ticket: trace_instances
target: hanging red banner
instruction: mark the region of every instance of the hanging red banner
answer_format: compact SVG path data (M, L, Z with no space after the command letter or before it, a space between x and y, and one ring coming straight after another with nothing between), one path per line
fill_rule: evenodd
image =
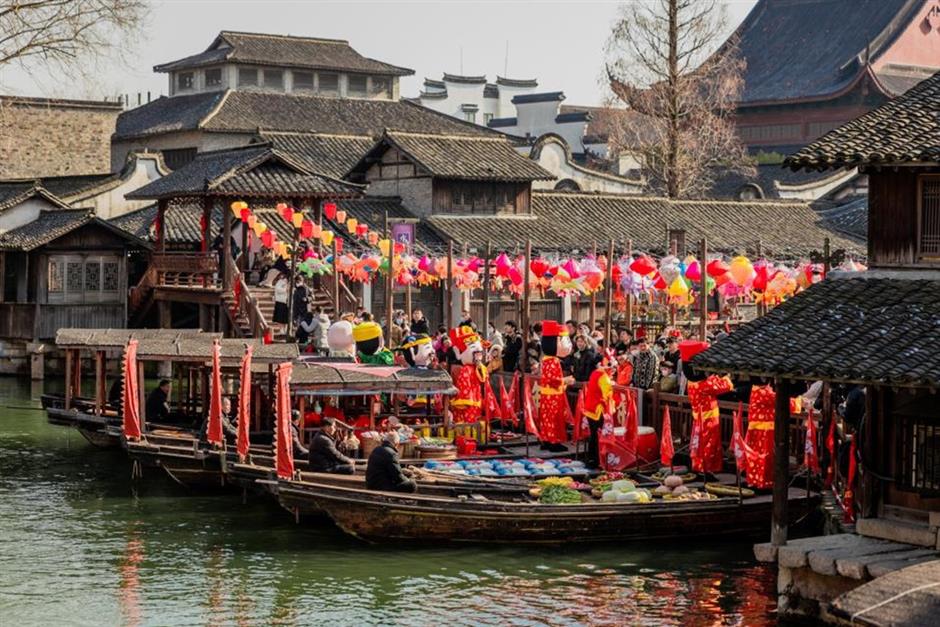
M239 395L237 421L237 451L240 460L244 461L247 457L250 445L249 436L251 389L251 366L253 350L252 345L246 345L246 349L241 362Z
M820 467L817 446L817 430L812 409L811 407L808 411L804 449L804 462L809 472L818 474L820 471Z
M837 462L835 453L836 449L835 435L836 429L836 422L834 412L830 416L830 425L826 440L826 445L829 456L829 461L824 484L826 488L833 486L835 467Z
M660 448L661 464L665 466L672 466L672 461L674 454L674 445L671 426L671 418L668 405L664 407L661 430L662 432L661 437Z
M531 379L525 377L523 389L523 408L524 420L527 433L534 435L537 439L541 439L536 423L534 403L532 395Z
M278 477L284 479L292 478L294 469L292 427L291 422L291 407L289 391L289 383L293 364L289 363L278 364L276 376L276 422L277 426L275 438L276 444L276 468Z
M139 397L139 383L137 377L137 360L136 356L138 343L137 339L130 339L126 347L122 368L124 377L122 397L123 415L123 433L127 440L139 440L141 436Z
M212 354L212 365L210 391L210 399L208 423L206 436L209 443L214 445L221 446L223 442L223 436L221 420L221 390L220 343L217 338L213 343Z
M853 438L850 445L849 456L848 474L843 499L844 521L850 523L855 521L855 499L854 494L857 470L856 449L856 444L857 434Z

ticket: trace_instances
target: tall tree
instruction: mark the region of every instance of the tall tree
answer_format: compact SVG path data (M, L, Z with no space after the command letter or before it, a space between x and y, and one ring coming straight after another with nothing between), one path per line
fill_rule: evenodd
M0 68L8 64L16 64L30 72L40 65L54 64L69 70L83 70L82 65L111 53L121 51L123 39L136 35L142 25L148 11L146 0L0 0Z
M607 58L606 72L612 95L610 105L601 115L610 131L609 146L612 154L629 153L639 158L652 190L672 198L693 197L705 193L713 182L719 168L729 168L744 172L751 168L751 162L734 129L733 114L743 86L744 63L738 54L735 36L725 41L726 23L724 8L717 0L643 0L623 5L606 46Z

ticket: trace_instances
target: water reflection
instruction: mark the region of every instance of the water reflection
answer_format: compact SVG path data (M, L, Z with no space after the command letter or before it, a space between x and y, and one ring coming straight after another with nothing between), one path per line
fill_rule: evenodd
M0 378L0 613L4 624L243 625L373 624L418 625L759 625L772 624L773 574L752 563L748 544L706 547L665 542L619 546L540 548L508 547L451 549L410 543L367 546L350 539L331 527L298 527L277 506L257 498L242 506L240 497L191 495L149 468L142 480L131 482L130 465L122 452L97 450L66 429L46 426L44 413L22 407L38 405L38 394L28 384Z

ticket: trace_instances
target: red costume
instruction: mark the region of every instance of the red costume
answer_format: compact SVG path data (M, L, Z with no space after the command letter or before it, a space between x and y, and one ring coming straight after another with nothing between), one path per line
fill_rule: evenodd
M745 439L749 449L746 459L746 481L750 486L758 488L769 488L773 486L774 463L774 433L775 391L768 385L752 387L749 403L748 427Z
M599 420L607 408L612 396L612 383L605 369L601 368L597 368L592 373L585 389L584 404L583 414L590 420Z
M485 366L474 363L474 354L483 350L480 336L470 326L462 326L449 331L449 335L455 351L463 364L451 372L457 393L450 402L450 406L454 422L459 423L478 422L482 417L482 384L487 380L488 376Z
M693 471L717 473L723 469L723 457L717 396L734 390L731 378L712 375L703 380L687 382L687 392L692 412L693 425L690 446ZM696 341L685 341L680 343L680 354L683 364L688 365L694 356L708 347L708 343Z
M560 360L553 356L546 356L542 358L539 383L539 400L538 427L542 442L553 443L562 443L566 438L565 423L567 399L565 392L566 386L563 380L563 374Z

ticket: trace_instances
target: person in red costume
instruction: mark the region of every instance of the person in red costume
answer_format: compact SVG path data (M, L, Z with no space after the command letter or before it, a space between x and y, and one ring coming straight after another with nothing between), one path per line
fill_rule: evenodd
M572 346L566 326L554 321L543 321L541 343L543 357L541 363L539 385L539 404L538 427L542 442L542 447L555 452L567 450L563 443L567 438L566 430L567 398L565 392L567 381L563 374L561 360L571 354Z
M600 467L600 463L598 443L598 434L603 422L604 415L609 412L610 403L613 395L612 382L606 368L602 362L592 373L585 387L583 415L587 418L590 431L590 435L588 447L588 463L594 468Z
M482 386L489 376L482 362L483 349L481 337L469 326L461 326L450 330L448 335L456 355L461 365L452 368L452 377L457 393L450 402L451 412L455 423L478 422L482 415Z
M772 487L774 470L774 432L775 392L770 385L754 385L751 391L748 408L748 426L745 440L749 449L746 459L746 481L749 486L763 489Z
M723 458L717 397L733 390L733 384L730 378L714 375L704 376L693 369L690 362L694 356L708 348L709 344L701 341L687 340L679 344L680 355L683 366L683 371L688 381L686 390L691 408L693 422L690 449L693 471L705 473L717 473L723 469Z

